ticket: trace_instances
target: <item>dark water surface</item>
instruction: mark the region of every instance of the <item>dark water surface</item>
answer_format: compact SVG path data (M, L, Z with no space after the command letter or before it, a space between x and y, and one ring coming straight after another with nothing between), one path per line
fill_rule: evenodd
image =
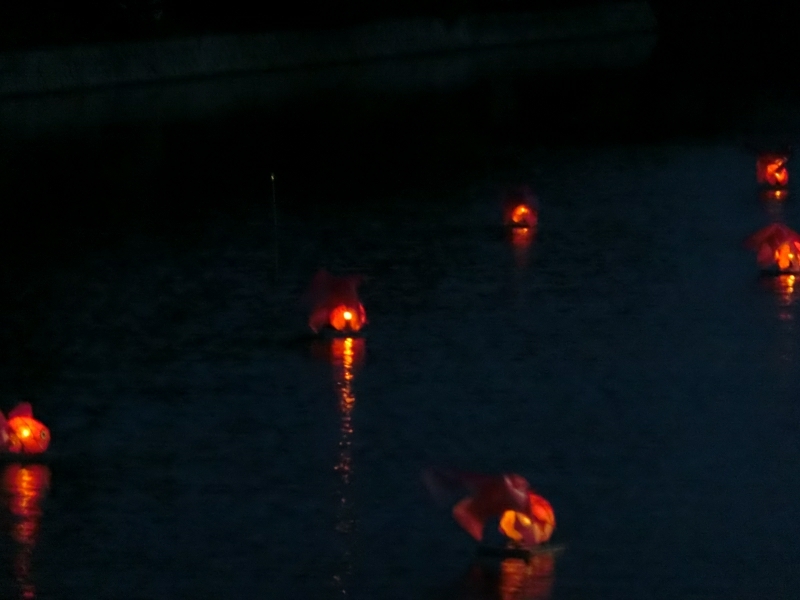
M67 146L41 150L36 160L59 176L17 175L13 154L6 153L5 173L17 178L7 191L30 210L6 224L0 404L5 411L26 396L53 433L48 472L7 470L5 529L24 524L28 537L5 535L0 543L2 597L53 598L582 598L795 598L800 578L800 443L798 307L793 294L761 279L742 239L771 220L755 189L754 155L736 142L719 139L676 142L513 145L419 135L406 148L423 155L418 163L341 156L332 141L349 127L340 121L333 137L308 142L308 180L297 162L246 157L254 137L215 137L214 127L165 136L157 128L134 143L121 134L97 144L82 168ZM523 474L555 508L558 524L553 542L566 547L554 558L536 562L529 582L512 568L476 562L474 542L427 497L418 473L429 464ZM364 273L363 298L370 322L361 341L310 340L297 298L321 265L339 273ZM529 183L541 198L540 230L530 248L516 247L499 227L502 189ZM278 171L278 277L268 179ZM779 212L790 226L800 224L795 197ZM216 161L230 152L240 161L214 175ZM450 170L447 153L474 158ZM23 496L27 508L13 516L14 499ZM195 168L193 179L168 178Z

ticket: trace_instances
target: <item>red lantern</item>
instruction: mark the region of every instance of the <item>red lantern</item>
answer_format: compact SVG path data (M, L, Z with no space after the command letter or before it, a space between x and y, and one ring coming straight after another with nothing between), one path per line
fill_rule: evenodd
M787 154L766 153L758 157L756 166L758 183L778 187L782 187L788 185L789 176L787 165L789 158Z
M28 402L22 402L10 411L7 420L0 412L0 441L5 450L14 453L29 453L36 454L44 452L48 448L50 441L50 433L48 428L39 421L33 418L32 407Z
M555 527L555 519L554 512L548 501L534 493L528 491L530 510L526 512L508 510L503 513L500 520L499 531L515 543L529 547L543 543L550 539Z
M341 277L334 276L321 269L314 277L305 296L306 303L310 306L311 312L308 323L310 328L316 333L328 325L339 332L358 332L367 322L366 312L358 297L357 288L361 282L361 276L356 275Z
M780 272L800 272L800 235L782 223L773 223L750 236L745 242L746 247L756 252L758 265L763 269L776 270Z
M492 517L500 518L500 532L519 545L530 547L542 543L550 538L555 526L555 517L551 506L545 499L532 492L526 479L517 474L487 475L429 469L423 475L424 481L433 495L440 498L446 490L451 490L460 496L467 492L452 508L452 514L457 523L477 541L482 541L485 522Z
M537 207L538 203L536 197L528 187L521 187L508 194L504 202L504 222L507 226L515 228L528 228L532 229L536 227L538 223L538 211Z

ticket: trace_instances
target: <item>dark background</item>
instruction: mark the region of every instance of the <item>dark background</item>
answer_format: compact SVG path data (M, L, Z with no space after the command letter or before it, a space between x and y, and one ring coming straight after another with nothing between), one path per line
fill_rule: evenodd
M286 3L234 0L223 2L183 0L33 0L28 2L5 2L0 8L0 47L7 49L65 44L133 40L181 35L270 31L284 29L316 29L345 26L398 17L430 17L455 18L465 14L546 10L609 3L603 0L388 0L384 2L357 0L323 3L313 0L302 0ZM650 4L658 19L664 47L679 47L685 62L704 66L715 60L720 68L742 61L768 60L763 67L772 71L775 78L787 77L782 72L789 53L797 53L798 11L796 3L762 2L726 2L722 0L651 0Z

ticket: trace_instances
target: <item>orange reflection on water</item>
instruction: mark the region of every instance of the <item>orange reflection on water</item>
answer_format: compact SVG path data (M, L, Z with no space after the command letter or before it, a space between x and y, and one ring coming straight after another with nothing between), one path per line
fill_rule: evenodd
M771 286L778 295L779 303L781 307L787 307L795 303L796 295L795 287L797 283L797 276L793 274L781 274L777 276L768 278Z
M499 588L501 600L545 600L550 598L554 580L555 559L551 552L544 552L533 555L528 561L516 558L509 558L502 561L500 567L500 575Z
M51 474L47 466L39 464L31 464L23 465L14 463L7 466L3 474L3 485L9 511L12 515L10 535L18 545L13 569L19 588L21 598L28 600L37 597L32 575L32 554L37 540L42 512L41 503L49 491Z
M334 376L338 398L338 404L340 416L340 431L337 461L333 469L339 474L337 517L335 528L337 532L347 535L354 531L355 525L352 503L349 496L349 487L353 473L352 440L354 432L352 414L356 401L352 386L356 370L362 362L365 352L365 341L361 338L346 337L331 339L331 359L334 369ZM352 571L352 561L348 542L346 540L342 558L341 569L333 577L335 587L343 595L347 595L347 580Z
M480 560L473 563L458 587L458 597L464 600L550 600L555 579L555 549L540 549L527 559L510 557L502 559L499 564L494 561Z
M521 268L526 266L530 247L535 237L536 229L531 227L511 227L510 232L511 241L514 251L516 265Z
M787 199L789 195L789 191L784 188L769 188L761 191L761 196L762 200L776 202L781 202Z

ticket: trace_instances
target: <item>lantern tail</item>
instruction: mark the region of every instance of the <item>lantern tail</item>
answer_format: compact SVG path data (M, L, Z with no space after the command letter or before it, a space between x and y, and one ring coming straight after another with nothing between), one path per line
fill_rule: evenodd
M454 518L459 525L472 537L477 541L483 540L483 532L486 516L477 507L475 501L472 497L467 497L456 504L452 512Z

